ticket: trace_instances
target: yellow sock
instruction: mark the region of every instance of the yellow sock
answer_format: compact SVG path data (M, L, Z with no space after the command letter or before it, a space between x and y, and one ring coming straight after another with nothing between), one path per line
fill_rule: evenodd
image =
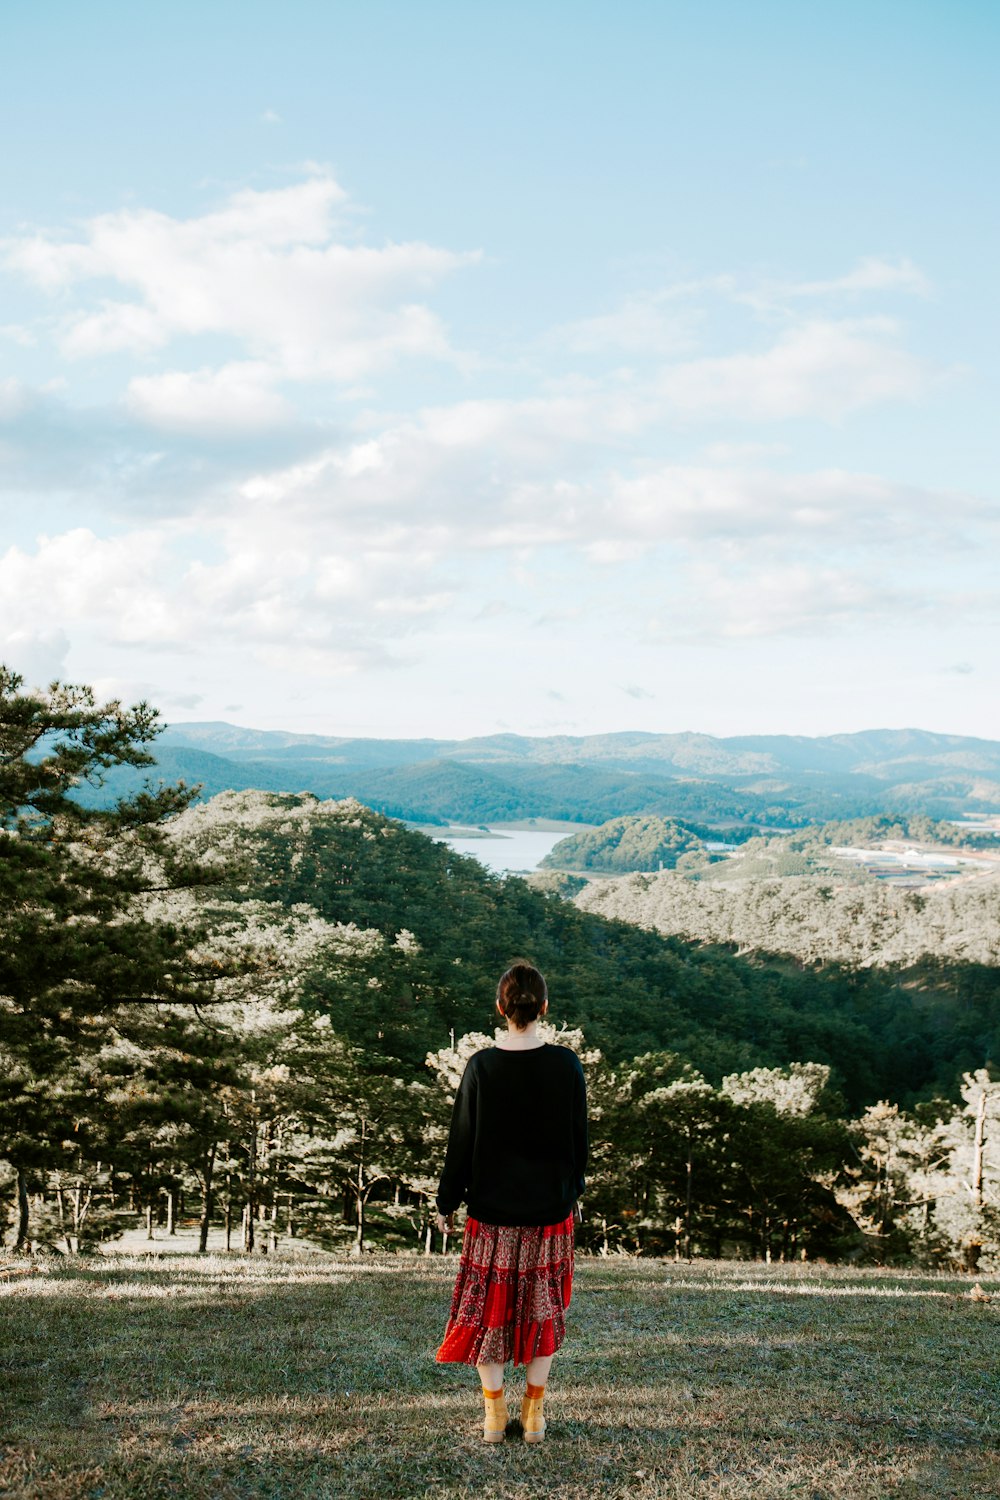
M537 1385L527 1382L526 1385L526 1398L530 1400L541 1400L544 1394L545 1388L545 1384Z

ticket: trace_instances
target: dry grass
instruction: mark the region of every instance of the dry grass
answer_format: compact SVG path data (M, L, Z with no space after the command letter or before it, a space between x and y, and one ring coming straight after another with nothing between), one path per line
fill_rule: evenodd
M963 1279L797 1267L580 1260L568 1339L556 1362L547 1398L549 1435L537 1449L515 1439L490 1448L480 1442L475 1372L433 1363L455 1269L454 1258L341 1260L211 1256L66 1261L0 1283L0 1362L4 1411L0 1431L0 1493L12 1500L102 1500L151 1496L261 1500L405 1496L562 1497L805 1497L809 1500L952 1497L959 1500L1000 1496L1000 1281L982 1279L983 1301Z

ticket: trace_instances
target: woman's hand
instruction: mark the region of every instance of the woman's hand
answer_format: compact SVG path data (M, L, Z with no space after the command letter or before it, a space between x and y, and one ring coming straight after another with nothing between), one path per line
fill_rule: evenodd
M436 1219L436 1226L439 1232L443 1235L452 1234L454 1230L454 1212L445 1217L439 1213Z
M582 1210L579 1200L578 1199L574 1206L574 1219L577 1224L582 1224L583 1219Z

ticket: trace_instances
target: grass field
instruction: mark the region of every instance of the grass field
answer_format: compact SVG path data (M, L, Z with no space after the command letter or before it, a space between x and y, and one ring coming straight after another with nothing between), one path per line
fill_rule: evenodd
M808 1500L1000 1496L1000 1279L982 1279L986 1300L970 1296L970 1282L906 1273L702 1262L579 1260L567 1340L555 1363L546 1401L549 1428L545 1443L531 1448L513 1436L494 1448L482 1445L476 1372L433 1363L455 1271L455 1259L212 1256L116 1257L59 1263L0 1282L0 1494L13 1500L109 1500L127 1496L238 1497L529 1497L804 1497ZM523 1370L507 1385L519 1399Z

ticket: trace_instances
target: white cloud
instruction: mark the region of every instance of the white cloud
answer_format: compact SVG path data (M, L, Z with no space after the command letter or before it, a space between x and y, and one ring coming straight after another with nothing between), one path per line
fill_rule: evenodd
M959 546L994 514L988 505L971 497L893 483L875 475L833 468L801 472L785 471L760 463L660 464L632 474L609 468L617 456L610 427L620 420L596 396L554 401L467 403L448 409L435 408L357 443L330 449L305 462L258 476L241 487L242 513L281 515L283 526L308 532L326 528L364 551L376 529L392 548L425 548L436 557L463 549L498 550L560 546L584 549L591 561L614 566L663 543L767 544L800 549Z
M740 304L773 318L776 314L795 323L801 314L784 305L805 299L837 302L866 293L901 293L924 296L931 290L927 277L908 257L893 260L870 256L862 258L849 272L834 278L796 281L750 280L726 274L694 279L627 296L616 309L608 313L581 318L556 329L552 337L570 351L584 355L619 351L628 355L672 357L691 351L697 345L699 332L708 324L711 303Z
M943 597L945 576L922 591L893 583L917 560L936 563L964 538L988 538L996 514L975 499L892 484L877 476L834 470L790 474L764 468L664 465L640 475L588 474L573 482L558 477L565 456L558 444L550 472L528 480L499 464L492 426L473 448L440 440L440 422L380 442L362 463L352 448L332 448L318 460L263 476L210 513L103 539L83 527L41 539L35 549L11 548L0 560L0 639L13 637L30 620L47 620L51 631L159 651L234 650L270 671L334 675L398 665L414 640L475 601L476 577L484 579L480 620L509 609L495 570L517 571L519 598L546 599L527 565L551 554L558 569L586 560L604 570L573 585L578 598L617 587L618 569L637 569L645 557L656 558L672 608L660 610L655 635L700 639L789 634L883 617L912 618ZM616 609L638 612L642 573L625 573L629 581ZM566 610L549 606L542 620L566 621ZM526 622L536 607L513 611ZM191 562L191 546L206 555Z
M617 350L630 354L654 354L670 357L694 348L696 330L702 316L692 308L677 306L677 294L672 290L630 296L613 312L577 320L556 331L555 337L573 353L594 354Z
M53 537L41 536L34 554L12 546L0 558L0 629L10 634L24 628L24 620L53 619L60 628L64 623L100 619L110 622L118 640L145 639L168 624L170 611L155 580L156 566L163 554L163 538L149 530L103 540L86 528L78 528Z
M836 470L790 473L769 470L667 465L636 478L616 478L610 485L602 509L609 540L655 543L666 541L743 543L764 540L789 549L846 547L856 551L890 545L923 548L957 543L965 530L990 521L990 508L971 497L894 484L874 475Z
M272 370L263 362L244 361L192 372L172 371L152 376L134 377L129 384L126 399L135 414L155 427L178 432L234 432L287 422L293 417L293 408L274 388Z
M30 626L11 627L9 616L4 625L0 625L0 661L21 675L28 689L45 687L52 681L64 678L66 658L70 648L70 639L62 628L47 629Z
M798 632L922 609L919 595L871 582L872 557L923 557L986 534L988 511L968 496L937 493L842 468L782 469L786 446L758 440L715 443L698 463L683 462L683 431L698 422L840 421L858 408L921 396L932 376L888 319L804 315L803 299L925 289L913 264L868 258L842 277L784 286L777 335L735 304L752 299L735 277L717 277L627 299L617 311L575 321L552 336L574 354L635 353L637 367L531 385L509 397L482 383L470 399L380 414L377 393L346 439L296 416L297 380L356 385L405 355L454 359L445 330L425 295L441 279L475 258L417 242L372 247L350 241L342 223L347 198L327 171L285 189L234 194L219 210L184 220L137 208L94 218L73 237L22 235L5 243L6 264L59 297L52 323L66 356L122 352L143 358L116 407L98 412L0 385L0 417L9 446L47 453L62 440L64 470L42 482L94 505L110 474L135 509L168 486L183 494L169 521L110 538L80 526L0 556L0 630L15 640L27 620L51 620L50 658L79 630L113 645L189 652L227 650L274 673L335 675L398 665L459 608L485 632L492 612L504 611L504 626L575 619L561 600L510 610L508 582L535 601L532 567L575 575L574 610L590 588L606 600L653 555L679 610L665 612L662 631L734 637ZM694 333L710 330L703 304L715 297L743 327L693 357ZM637 599L624 599L620 617L638 618ZM638 701L646 691L628 683L620 689Z
M650 635L662 639L749 639L771 636L806 636L862 627L925 614L932 602L920 592L898 588L883 577L872 577L857 569L811 566L805 562L747 570L727 568L715 563L700 563L691 569L685 598L676 610L650 623Z
M220 209L186 221L148 210L127 209L90 220L77 241L42 233L11 238L3 245L5 264L47 290L69 289L91 281L116 282L133 296L103 298L96 307L72 310L61 323L61 347L67 356L80 357L125 350L141 353L162 348L178 337L207 336L236 338L255 359L266 359L288 378L354 381L404 355L450 357L445 328L419 298L442 277L477 258L417 242L392 243L376 248L336 239L336 213L347 195L328 174L281 189L238 192Z
M659 378L660 395L678 412L693 417L725 416L743 421L773 421L814 415L836 421L854 410L891 399L914 399L927 387L930 375L923 362L897 345L895 324L881 317L858 320L812 320L790 329L767 351L698 359L671 366Z
M929 292L930 284L926 276L912 261L905 257L892 261L876 257L865 257L849 272L842 276L826 280L808 281L786 284L783 289L785 296L819 296L882 291L899 292L923 296Z

